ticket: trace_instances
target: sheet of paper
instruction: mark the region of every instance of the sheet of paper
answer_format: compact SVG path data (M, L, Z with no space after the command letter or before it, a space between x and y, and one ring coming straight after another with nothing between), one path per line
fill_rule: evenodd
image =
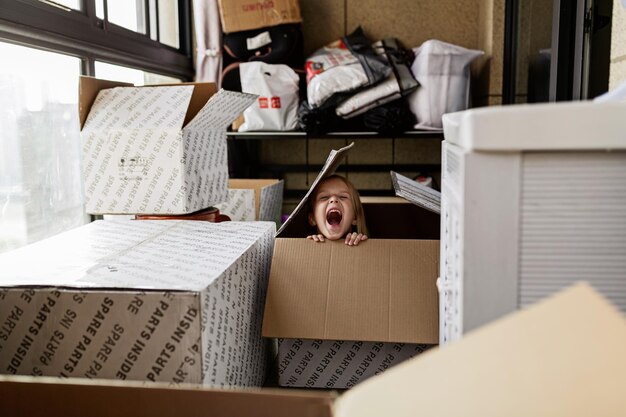
M397 196L401 197L412 203L435 213L440 214L441 210L441 193L429 187L425 186L398 173L391 171L391 176L395 191Z

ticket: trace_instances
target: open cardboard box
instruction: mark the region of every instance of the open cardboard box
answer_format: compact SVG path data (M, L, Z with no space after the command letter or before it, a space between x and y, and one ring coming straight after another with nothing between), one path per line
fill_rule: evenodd
M136 417L197 416L246 417L375 417L386 416L405 417L418 415L455 417L512 416L558 417L623 416L626 409L626 397L622 394L626 383L626 320L616 308L586 284L579 284L524 310L517 311L469 333L461 340L442 348L424 353L338 396L335 392L263 389L257 391L217 390L185 385L174 387L108 382L0 376L0 394L3 417L37 415L44 411L48 417L132 415Z
M216 93L215 83L194 83L137 87L124 83L80 77L79 106L81 134L83 146L83 173L85 185L86 212L93 214L186 214L205 209L226 200L228 175L226 128L236 117L256 99L255 95L221 90Z
M215 386L262 386L266 378L266 341L261 336L261 321L276 226L270 222L224 222L143 220L95 221L94 222L22 248L0 255L0 373L125 380L200 383ZM4 415L4 405L0 403L0 415Z
M283 386L329 388L348 388L438 343L438 296L436 282L438 276L439 216L411 204L376 200L364 201L364 208L370 238L353 248L340 241L313 242L304 238L310 233L305 206L319 181L335 172L352 145L333 152L306 195L277 234L263 324L263 336L278 339L278 384Z
M280 225L280 218L282 209L284 181L276 179L230 179L228 183L228 197L226 201L217 205L222 214L229 216L234 221L273 221Z

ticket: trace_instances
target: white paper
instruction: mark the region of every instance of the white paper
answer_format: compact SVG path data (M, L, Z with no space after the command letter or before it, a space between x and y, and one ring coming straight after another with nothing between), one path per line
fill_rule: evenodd
M416 205L438 214L441 212L441 193L429 187L428 187L395 172L391 171L392 182L397 196L404 198L408 201Z
M225 130L235 120L239 117L241 113L257 99L256 95L220 89L215 95L211 97L205 105L192 120L187 126L187 129L200 130L207 130L212 129Z
M232 221L252 221L256 220L255 193L255 189L229 189L228 193L228 197L226 201L215 206L215 207L219 209L221 214L229 216Z
M263 221L272 221L280 225L281 218L283 198L284 183L283 179L275 184L268 186L262 188L260 201L259 216L258 220Z

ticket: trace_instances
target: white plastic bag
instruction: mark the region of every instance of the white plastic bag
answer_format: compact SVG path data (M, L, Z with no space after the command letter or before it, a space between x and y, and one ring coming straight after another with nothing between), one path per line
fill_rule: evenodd
M298 86L299 79L295 71L286 65L272 64L256 61L240 64L240 73L242 92L260 95L256 102L245 110L243 114L245 121L239 128L239 132L250 131L287 131L297 129L297 111L299 103Z
M469 65L475 59L485 53L483 51L473 50L436 40L428 40L419 47L414 49L415 59L411 67L411 71L420 85L408 98L410 108L417 118L416 129L442 129L442 124L441 116L446 113L464 110L469 107L469 96L470 76Z

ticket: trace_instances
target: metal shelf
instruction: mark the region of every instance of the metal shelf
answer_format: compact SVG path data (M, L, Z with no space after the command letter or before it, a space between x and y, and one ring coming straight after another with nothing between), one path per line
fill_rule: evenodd
M251 132L227 132L227 138L233 140L267 140L308 139L398 139L403 138L426 139L443 139L443 130L421 130L417 131L409 131L397 134L389 135L376 132L333 132L318 134L299 131L290 131L286 132L282 131L271 132L267 131Z

